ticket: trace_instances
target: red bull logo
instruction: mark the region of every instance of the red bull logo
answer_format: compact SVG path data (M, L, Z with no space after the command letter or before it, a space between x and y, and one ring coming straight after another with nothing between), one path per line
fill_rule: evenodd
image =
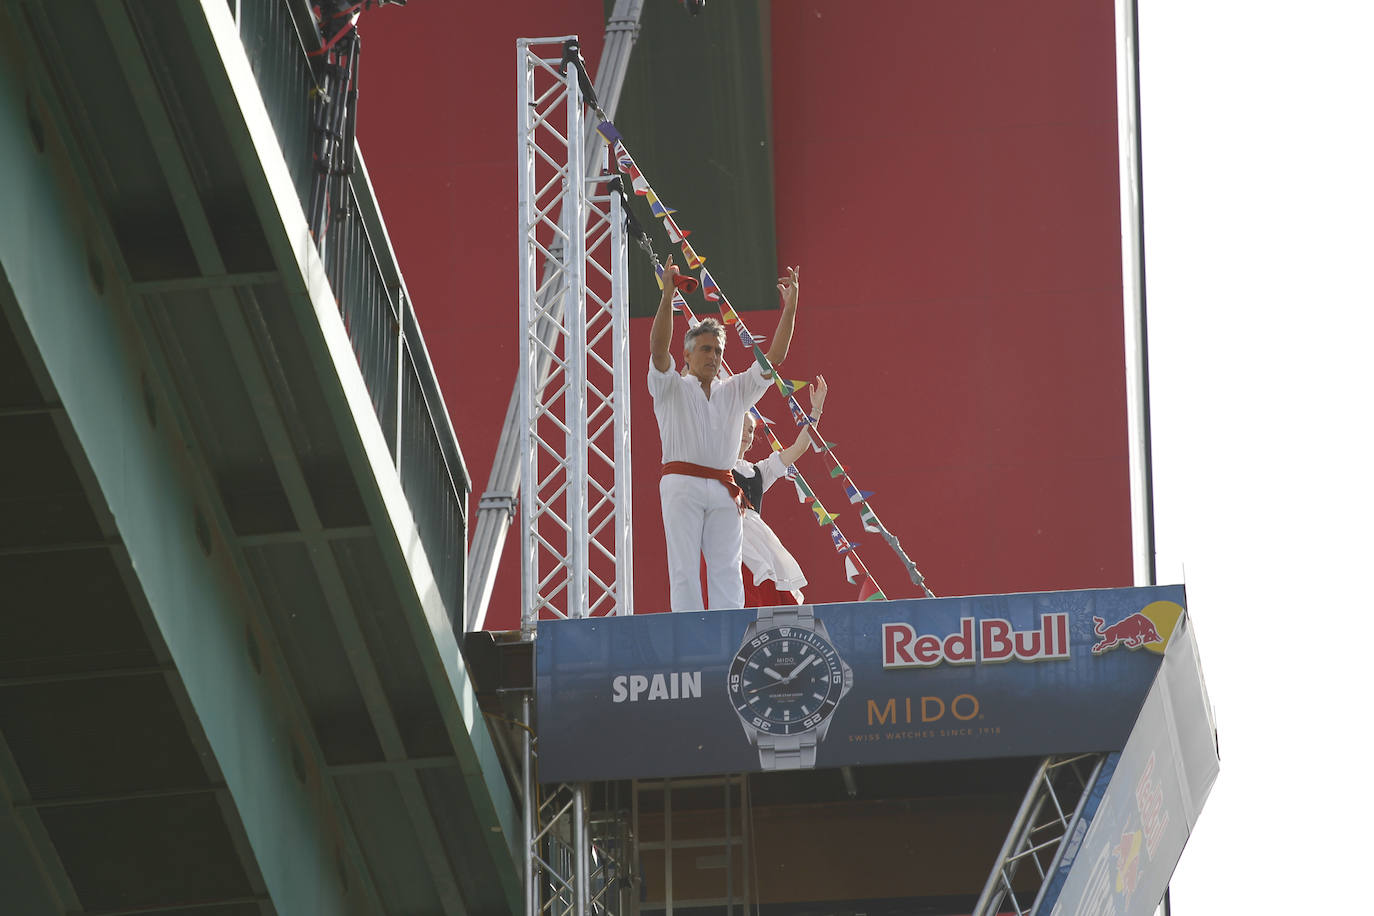
M1174 630L1183 614L1182 605L1168 601L1156 601L1110 625L1101 617L1093 616L1094 632L1099 640L1090 648L1093 655L1100 655L1121 646L1131 650L1143 649L1162 655Z
M1137 612L1108 627L1104 618L1093 616L1094 632L1100 639L1092 648L1093 655L1099 655L1119 645L1124 645L1130 649L1137 649L1149 643L1162 643L1163 641L1154 623L1142 613Z
M1116 865L1116 878L1115 889L1117 894L1122 894L1129 898L1137 888L1140 879L1142 835L1140 831L1127 831L1122 833L1120 842L1112 850Z

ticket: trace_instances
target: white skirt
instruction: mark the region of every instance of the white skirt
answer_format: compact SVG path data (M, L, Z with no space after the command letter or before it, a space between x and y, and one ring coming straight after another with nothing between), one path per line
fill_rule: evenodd
M802 588L808 583L798 563L756 511L747 508L743 513L742 526L743 530L742 559L744 566L751 572L755 586L771 579L780 591L794 591Z

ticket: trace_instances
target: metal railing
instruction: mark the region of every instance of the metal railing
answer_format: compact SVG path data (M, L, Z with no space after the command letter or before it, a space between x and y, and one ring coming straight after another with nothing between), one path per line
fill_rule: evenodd
M387 237L369 177L358 152L356 171L347 177L341 199L333 200L320 254L352 346L393 459L440 594L456 633L464 631L463 606L468 474L404 281ZM312 96L317 86L307 49L319 47L319 37L306 4L297 0L241 0L230 5L237 11L240 38L249 58L304 213L308 209L314 178Z

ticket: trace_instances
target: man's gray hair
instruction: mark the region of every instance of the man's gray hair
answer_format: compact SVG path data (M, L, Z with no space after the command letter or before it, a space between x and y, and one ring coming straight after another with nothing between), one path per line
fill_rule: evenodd
M713 334L722 348L726 345L727 336L725 327L714 318L706 318L687 331L684 338L684 351L690 351L697 337L707 334Z

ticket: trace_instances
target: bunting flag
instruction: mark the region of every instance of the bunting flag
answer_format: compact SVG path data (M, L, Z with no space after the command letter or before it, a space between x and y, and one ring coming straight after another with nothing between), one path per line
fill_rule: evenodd
M848 482L845 491L850 503L855 504L865 501L870 496L875 495L870 491L862 491L853 486L852 482Z
M650 186L635 162L621 141L617 141L614 148L615 158L622 171L630 175L632 186L636 194L643 195L650 190Z
M830 471L831 478L837 478L843 476L847 473L846 469L841 465L837 464L835 468Z
M810 489L803 477L799 475L792 480L796 489L799 503L804 504L815 499L814 494Z
M700 281L703 295L708 302L720 302L722 299L721 289L711 276L707 270L703 268L700 275Z
M831 531L832 541L838 554L847 554L857 545L847 539L839 530L837 526L832 526Z
M740 321L740 327L737 329L742 345L749 348L753 348L761 344L767 340L766 335L759 335L751 334Z
M815 438L813 438L811 444L812 450L817 453L827 452L831 450L836 443L834 442L822 442Z
M682 311L687 305L686 301L680 292L675 290L672 300L672 309L675 311Z
M660 200L651 188L647 188L644 195L650 205L652 214L656 217L663 218L677 211L665 206Z
M798 391L806 389L808 382L805 380L790 380L779 377L775 383L779 389L784 395L789 397Z
M863 503L860 513L860 517L865 530L874 533L881 533L882 529L881 525L877 517L866 503Z
M799 427L805 427L809 422L809 416L803 412L800 406L795 399L789 397L788 403L796 424Z
M757 421L761 423L766 427L771 427L773 423L771 419L767 417L755 406L751 407L749 412L755 417Z
M683 242L687 236L691 234L690 230L681 230L671 216L665 214L663 217L663 224L669 238L674 244Z
M733 324L739 321L739 317L727 300L722 296L720 300L720 312L722 321L728 325Z
M687 266L691 269L697 269L703 266L705 258L697 255L690 244L685 239L681 244L681 248L687 261Z
M661 264L655 263L655 270L657 283L660 290L663 290L663 277L664 269Z
M848 583L852 585L858 584L858 579L860 575L859 569L855 565L851 557L846 555L844 559L845 563L845 573Z
M764 353L760 347L756 343L753 349L756 361L760 367L765 378L773 377L773 370Z
M865 576L864 580L860 588L859 597L859 601L882 600L887 600L885 595L878 587L871 576Z
M799 480L800 478L799 473L795 465L788 465L785 470L786 477L790 480ZM782 449L781 443L774 440L772 444L776 450L781 451Z
M619 144L623 150L623 137L610 121L603 121L598 125L597 130L600 135L605 139L607 143Z
M819 501L814 501L811 508L817 519L817 523L822 526L828 525L832 525L838 517L838 513L834 514L828 512Z
M700 320L695 317L695 315L689 315L688 320L688 328L695 328L700 324Z

